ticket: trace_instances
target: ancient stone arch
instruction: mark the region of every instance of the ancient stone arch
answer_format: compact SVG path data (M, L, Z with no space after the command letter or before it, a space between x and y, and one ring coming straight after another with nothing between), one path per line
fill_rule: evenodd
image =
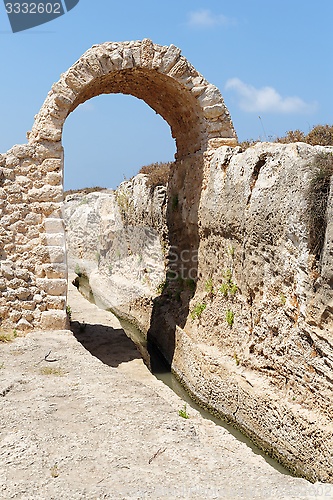
M227 109L220 92L214 85L209 84L181 54L181 50L173 45L167 47L157 45L146 39L138 42L106 43L92 47L54 84L37 116L29 138L29 143L44 141L56 142L61 141L62 128L66 118L78 105L95 96L108 93L117 93L130 94L143 100L169 123L173 136L176 140L178 158L207 149L210 139L222 139L218 143L235 142L236 135Z
M22 328L37 326L58 328L64 326L67 282L67 274L63 222L61 214L61 206L63 195L63 150L61 142L63 125L68 115L78 106L94 96L106 93L120 93L132 95L143 100L166 120L170 126L177 148L176 159L180 161L195 155L203 155L208 149L226 145L233 146L238 142L229 114L219 90L204 79L174 45L160 46L146 39L142 41L109 43L93 46L53 85L28 135L28 144L14 147L5 154L0 156L0 208L3 213L1 235L0 315L4 324L17 325Z

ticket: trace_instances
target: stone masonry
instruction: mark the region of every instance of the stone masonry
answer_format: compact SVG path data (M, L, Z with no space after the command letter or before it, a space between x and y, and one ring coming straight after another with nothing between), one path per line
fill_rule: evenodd
M0 157L0 205L1 209L0 246L0 319L2 328L30 329L35 327L48 328L64 328L66 324L67 267L62 213L64 152L61 141L63 125L68 115L78 106L94 96L107 93L118 93L129 94L142 99L168 122L177 146L176 161L183 161L188 158L200 165L205 151L225 145L234 146L238 142L229 114L219 90L204 79L174 45L160 46L146 40L131 42L106 43L92 47L54 84L34 122L32 129L28 134L28 144L15 146Z

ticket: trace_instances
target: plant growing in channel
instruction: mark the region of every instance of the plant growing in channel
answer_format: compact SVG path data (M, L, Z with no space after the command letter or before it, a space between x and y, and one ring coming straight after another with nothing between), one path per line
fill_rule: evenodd
M69 320L70 321L71 321L72 315L72 311L70 305L67 305L66 308L66 313Z
M184 404L183 408L178 411L179 416L183 417L181 418L189 419L190 417L187 411L186 404Z
M233 278L232 270L231 269L227 269L224 273L224 280L222 284L219 289L222 294L226 297L229 296L227 295L233 296L237 293L238 289L238 286L234 283L232 278Z
M232 327L234 323L234 314L232 310L228 309L226 312L226 320L229 326Z
M193 321L196 318L200 319L201 316L204 310L206 309L207 305L204 303L197 303L196 305L191 312L191 317Z

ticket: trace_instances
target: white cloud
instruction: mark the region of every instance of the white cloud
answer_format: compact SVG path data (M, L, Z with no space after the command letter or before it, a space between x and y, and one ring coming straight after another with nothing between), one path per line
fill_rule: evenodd
M193 11L189 13L188 18L188 25L194 27L198 27L207 28L219 25L228 25L232 23L232 20L221 14L215 15L210 10L206 9L200 9L202 10Z
M297 96L287 97L282 97L273 87L267 86L258 89L251 85L244 83L238 77L227 80L225 88L228 90L234 90L237 94L239 98L239 105L241 109L247 112L269 112L286 114L291 113L306 113L313 112L316 108L316 103L307 103Z

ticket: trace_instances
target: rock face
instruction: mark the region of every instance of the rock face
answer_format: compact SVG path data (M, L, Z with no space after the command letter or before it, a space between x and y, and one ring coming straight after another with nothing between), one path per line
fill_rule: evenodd
M301 144L286 145L259 144L241 154L228 148L221 148L212 156L204 174L199 211L198 281L195 295L189 305L190 313L183 328L176 327L172 365L175 371L196 397L233 421L290 467L312 479L332 480L333 474L330 452L332 441L330 408L332 404L333 354L332 220L329 216L332 210L332 188L324 201L318 198L315 202L324 205L323 227L319 227L312 214L312 193L314 181L321 173L313 162L317 153L332 154L333 150ZM322 239L322 247L313 244ZM332 177L326 180L332 185Z
M88 244L89 263L86 267L94 294L111 309L113 300L118 311L137 323L160 348L180 380L200 402L230 420L291 469L313 480L333 481L333 471L330 450L333 444L331 419L333 367L333 296L332 283L333 261L332 189L316 193L315 180L323 175L318 166L318 154L330 158L333 148L314 147L301 143L286 145L261 143L243 152L238 148L222 147L206 155L202 170L186 160L172 170L167 191L167 206L163 188L151 194L142 175L122 185L116 193L93 195L85 205L79 197L67 201L66 213L70 214L69 235L69 255L73 264L84 247L84 239L78 238L78 228L85 226L90 210L96 210L94 234L102 234L98 267ZM150 255L155 257L150 280L138 279L139 268L137 256L141 251L146 269ZM124 249L117 269L116 247L122 249L122 241L132 242ZM321 220L313 216L313 207L322 206ZM184 182L190 168L194 180L190 185ZM108 207L108 223L102 216L104 202ZM106 266L112 266L112 274L106 278ZM120 277L123 271L127 281L123 288ZM94 195L99 202L91 208ZM139 238L147 230L151 236ZM72 220L77 229L71 234ZM80 266L86 257L81 255Z
M147 176L139 174L133 180L122 183L116 191L105 191L86 195L76 194L67 197L64 206L64 218L66 227L69 270L88 278L93 299L100 307L111 310L131 320L135 318L137 326L147 332L153 303L152 298L156 296L165 278L165 259L167 235L166 216L166 186L157 186L154 190L147 185Z

